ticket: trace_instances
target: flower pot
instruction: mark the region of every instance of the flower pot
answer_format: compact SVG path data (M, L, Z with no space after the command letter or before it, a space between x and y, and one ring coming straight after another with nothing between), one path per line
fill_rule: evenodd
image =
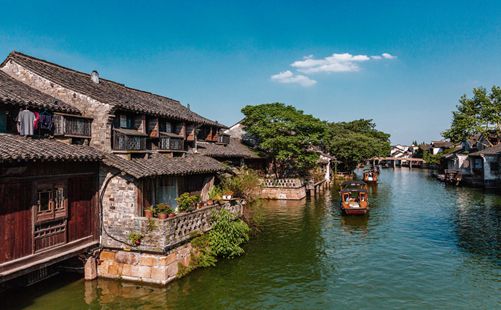
M209 206L212 206L214 203L215 202L211 199L210 198L207 202L208 207Z
M150 210L144 210L144 216L147 218L152 218L153 216L153 212Z
M159 213L158 216L159 219L166 219L168 217L167 213Z
M177 215L175 213L171 213L167 216L170 218L173 218Z
M139 239L140 240L136 240L135 243L136 246L140 246L141 244L141 240Z

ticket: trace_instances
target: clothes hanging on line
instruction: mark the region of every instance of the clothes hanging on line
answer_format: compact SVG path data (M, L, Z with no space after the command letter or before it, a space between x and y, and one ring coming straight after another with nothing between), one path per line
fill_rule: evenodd
M40 117L40 113L38 112L34 112L35 116L34 123L33 123L35 131L37 129L38 129Z
M25 110L20 111L17 118L18 131L20 135L25 136L32 136L34 132L34 126L35 114L29 110L25 109Z
M44 130L52 130L53 124L53 118L52 114L46 111L44 111L40 113L40 118L38 122L39 129Z

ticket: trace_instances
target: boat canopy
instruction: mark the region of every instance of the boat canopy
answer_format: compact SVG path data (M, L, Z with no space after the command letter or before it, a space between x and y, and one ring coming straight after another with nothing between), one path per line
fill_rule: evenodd
M349 193L354 192L363 193L367 193L369 192L365 189L357 188L350 188L348 189L344 189L339 192L342 193Z
M360 187L364 187L368 184L362 181L346 181L342 183L341 184L340 186L342 190L343 189L349 187L353 187L357 188Z

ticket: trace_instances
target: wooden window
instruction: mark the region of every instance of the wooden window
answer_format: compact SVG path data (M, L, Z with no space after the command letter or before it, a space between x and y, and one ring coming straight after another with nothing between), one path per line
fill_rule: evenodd
M65 182L57 182L53 183L41 183L37 185L35 207L35 218L37 223L56 219L65 218L67 215L67 209L66 186Z

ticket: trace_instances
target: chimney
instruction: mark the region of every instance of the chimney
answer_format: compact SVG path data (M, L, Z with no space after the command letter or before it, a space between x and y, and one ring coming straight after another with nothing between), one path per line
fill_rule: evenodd
M94 84L99 84L99 73L95 70L93 70L91 74L91 78L92 82L96 83Z

